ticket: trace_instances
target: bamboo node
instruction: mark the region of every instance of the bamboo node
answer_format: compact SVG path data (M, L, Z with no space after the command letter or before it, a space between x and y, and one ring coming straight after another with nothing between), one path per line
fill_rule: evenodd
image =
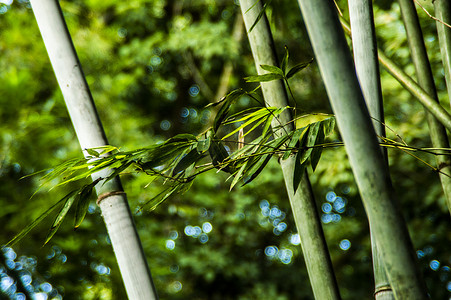
M113 191L111 192L104 193L100 195L99 195L96 201L96 203L99 207L101 201L111 196L118 195L125 195L126 193L122 191Z
M376 296L381 293L388 292L392 292L392 289L390 285L386 285L382 286L376 287L374 294L375 299L377 298Z

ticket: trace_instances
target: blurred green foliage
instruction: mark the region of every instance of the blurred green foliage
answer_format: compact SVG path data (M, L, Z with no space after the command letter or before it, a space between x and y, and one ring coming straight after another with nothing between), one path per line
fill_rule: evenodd
M211 112L204 109L207 104L219 100L212 96L219 88L224 65L230 63L234 67L227 90L240 87L251 89L254 85L246 84L242 78L256 73L246 37L235 39L231 33L240 8L233 1L87 0L60 2L110 143L127 151L159 142L180 132L200 133L211 123ZM146 187L149 178L126 173L122 178L150 266L155 284L161 299L313 299L279 166L274 160L253 184L228 193L229 184L223 174L208 173L199 178L187 194L170 198L153 212L137 212L137 207L160 192L163 186L156 184ZM39 186L38 176L19 179L25 175L54 166L70 158L82 156L29 4L26 0L19 0L8 5L0 3L0 221L1 227L0 244L4 244L74 186L39 191L30 199ZM2 292L22 289L5 279L31 274L36 290L58 299L61 295L68 299L126 299L122 282L98 208L92 202L89 216L74 233L71 222L65 222L48 245L41 247L53 219L49 218L14 247L15 255L8 251L0 262ZM325 150L317 168L311 177L338 281L344 299L369 299L373 292L370 244L367 221L344 149L339 147ZM451 262L449 218L437 174L414 158L398 150L389 150L390 171L432 299L444 299L450 296L451 288L450 266ZM423 109L393 78L382 72L387 125L408 143L420 147L428 147L430 143ZM271 4L267 11L278 49L281 55L285 44L290 50L292 63L308 61L313 55L296 1L284 1ZM390 1L374 1L379 45L411 75L413 71L398 7ZM316 64L290 80L299 108L303 112L331 112ZM434 21L419 11L441 101L448 106ZM241 99L236 109L255 105L249 100ZM434 157L418 154L425 161L434 163ZM338 1L346 15L346 1ZM394 133L388 130L388 136L395 139Z

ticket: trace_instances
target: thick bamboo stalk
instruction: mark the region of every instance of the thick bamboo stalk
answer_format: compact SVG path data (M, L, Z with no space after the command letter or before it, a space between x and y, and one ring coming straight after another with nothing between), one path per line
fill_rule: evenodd
M359 86L351 56L334 5L332 1L298 0L326 89L330 99L352 168L370 224L374 224L373 229L375 240L384 262L388 277L394 292L396 299L428 299L425 285L416 264L416 259L407 228L399 208L395 203L394 194L385 161L379 147L375 132Z
M348 2L352 34L352 41L356 70L360 85L370 114L373 119L373 125L378 136L384 137L385 135L383 102L377 53L376 35L375 34L372 2L368 0L349 0ZM373 232L373 225L370 224L371 243L373 258L373 265L375 284L375 299L380 300L385 300L394 299L394 295L384 268L384 264L377 247ZM386 162L387 158L386 148L381 147Z
M108 143L99 118L88 86L85 79L59 4L57 0L31 0L31 4L53 68L59 85L63 95L82 150L109 144ZM155 290L147 263L121 183L118 177L97 188L98 201L119 266L129 299L140 299L145 300L158 298ZM104 178L112 171L106 171L93 174L93 179Z
M305 173L296 194L293 188L293 178L295 163L294 156L280 162L283 173L287 191L298 231L310 281L315 299L340 299L339 291L334 274L331 261L311 187L307 173ZM242 12L258 74L263 74L260 65L264 64L277 66L278 64L272 36L267 19L264 15L257 25L249 32L250 28L255 21L262 7L260 2L255 5L255 0L241 0L240 3ZM288 99L285 87L282 81L261 82L263 94L266 102L269 106L284 107L288 105ZM286 109L280 117L280 123L276 121L275 125L286 124L285 129L289 131L294 130L291 113Z
M441 21L436 21L437 28L440 45L442 59L444 68L449 100L451 105L451 28L449 27L451 23L451 1L447 0L433 0L435 12L435 17ZM446 25L442 23L448 24Z
M413 63L415 67L419 85L438 103L439 103L432 72L423 38L422 32L414 3L408 0L399 0L402 16L406 30ZM438 155L436 159L438 167L442 173L439 173L439 175L449 210L451 213L451 176L451 158L446 155ZM438 148L449 148L449 142L446 130L441 123L430 114L427 114L429 129L433 147Z

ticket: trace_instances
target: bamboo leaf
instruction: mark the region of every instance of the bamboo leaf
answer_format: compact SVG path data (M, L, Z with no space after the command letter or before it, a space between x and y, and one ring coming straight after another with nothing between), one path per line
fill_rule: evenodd
M246 93L243 90L239 89L240 90L235 90L229 93L226 97L224 101L224 103L219 110L216 116L214 121L213 128L214 132L218 132L217 131L223 120L224 120L230 109L230 106L241 96Z
M223 144L219 141L212 141L211 145L209 149L209 152L213 165L214 166L219 169L228 172L231 170L227 166L221 165L228 157L229 155Z
M150 206L149 211L153 211L154 210L165 200L176 191L179 187L179 185L175 185L168 188L164 190L148 201L139 209L141 210L145 208L143 207Z
M287 46L283 47L285 48L285 53L281 63L281 68L283 72L283 75L285 75L286 69L288 62L289 54Z
M233 188L238 182L242 177L242 175L244 171L247 167L249 160L246 160L246 161L240 168L235 175L233 180L229 189L230 192Z
M320 159L323 148L320 146L318 147L314 147L312 152L311 155L311 166L313 171L315 171L317 165ZM325 139L324 130L322 124L324 123L320 123L320 124L317 137L316 138L315 145L323 144Z
M304 69L308 66L313 62L313 59L309 60L311 61L300 63L291 68L286 75L287 80L288 79L292 77L297 73Z
M90 155L95 157L99 157L100 155L98 152L93 149L85 149L86 152Z
M82 188L82 189L75 197L77 203L74 222L74 227L75 229L79 227L84 219L86 215L89 205L89 200L91 199L94 186L102 179L98 177L98 179L87 185Z
M199 159L203 157L203 154L199 153L197 149L198 148L194 148L180 160L174 168L172 173L172 177L173 176L184 170L190 166L196 163Z
M259 13L255 21L252 25L249 30L250 33L257 24L263 16L267 7L271 2L271 0L268 0L263 6L261 11ZM258 3L260 1L256 1L256 3L250 7L248 11Z
M73 191L64 197L65 203L56 217L52 225L47 234L47 236L45 240L44 245L47 244L57 231L65 217L67 213L70 209L75 200L75 198L80 191L80 189Z
M295 194L299 186L305 171L306 165L305 161L303 164L301 161L303 154L302 150L297 152L295 160L295 165L293 177L293 186L294 194Z
M329 136L334 130L335 124L335 117L332 116L332 117L326 119L322 121L323 128L325 137Z
M112 173L106 178L104 182L107 182L111 180L117 176L123 171L129 167L130 165L134 163L135 162L131 160L114 169Z
M298 144L299 140L300 139L302 134L306 131L306 130L305 126L304 128L296 129L293 134L289 144L288 145L288 151L285 151L284 156L283 154L282 160L286 160L291 154L293 150L291 149L293 148Z
M72 197L76 192L77 191L72 191L64 197L58 201L43 213L31 223L27 226L20 232L16 235L9 241L6 244L6 246L11 247L21 240L35 227L58 207L62 203L66 201L67 201L68 197Z
M247 81L245 82L264 82L276 80L283 79L283 75L273 73L269 73L267 74L259 75L255 75L243 78Z
M281 75L283 78L284 72L280 68L276 66L266 65L260 65L260 66L262 69L267 71L271 73Z
M206 152L209 149L210 145L210 136L205 139L200 141L198 141L197 146L196 148L199 154Z
M250 177L248 178L247 178L242 186L246 185L254 180L260 174L271 158L272 156L272 154L265 154L257 161L247 173L246 175Z
M312 152L313 148L312 148L315 144L316 139L320 128L320 122L317 122L310 125L305 146L307 149L304 151L301 159L301 163L304 163L310 156Z

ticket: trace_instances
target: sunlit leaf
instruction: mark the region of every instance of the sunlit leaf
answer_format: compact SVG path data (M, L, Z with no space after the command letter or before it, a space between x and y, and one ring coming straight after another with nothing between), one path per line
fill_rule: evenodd
M283 75L271 73L266 74L260 75L255 75L243 78L247 81L245 82L266 82L276 80L283 79Z
M276 66L266 65L260 65L260 66L262 69L267 71L271 73L281 75L283 78L284 72L280 68Z
M100 155L100 153L99 153L93 149L85 149L86 152L90 155L95 157L99 157Z
M325 137L329 136L334 130L335 126L335 117L332 116L332 117L326 119L322 121L323 129L324 129L324 133Z

